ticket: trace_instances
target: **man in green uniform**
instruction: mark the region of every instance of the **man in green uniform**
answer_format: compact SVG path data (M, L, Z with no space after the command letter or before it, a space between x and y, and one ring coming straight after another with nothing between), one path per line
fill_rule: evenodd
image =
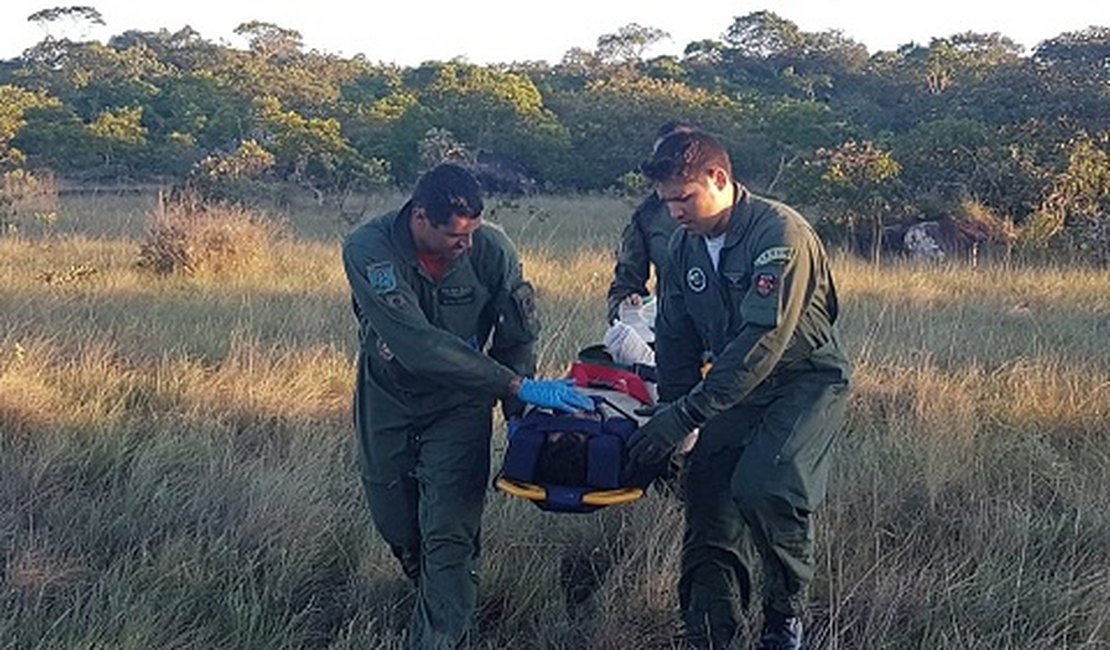
M686 464L684 497L686 520L679 589L686 639L691 647L734 648L741 610L748 606L756 562L761 571L764 621L758 649L799 649L802 637L801 617L806 587L814 573L813 511L824 500L832 453L847 402L850 366L838 343L835 325L839 307L825 249L808 223L789 206L754 196L732 178L730 159L722 144L707 133L678 133L664 139L644 169L681 228L670 241L670 262L664 275L656 337L660 401L669 402L642 426L630 444L630 458L639 467L659 466L688 432L700 427L700 437ZM704 352L712 353L712 367L704 377L700 370Z
M621 303L627 301L637 307L649 293L647 286L651 266L655 266L657 278L661 278L667 255L667 244L678 225L656 193L652 192L636 209L622 232L613 278L607 294L608 322L618 320ZM682 122L670 121L658 128L655 147L667 136L673 133L694 130L693 126Z
M453 649L465 635L476 603L476 561L479 549L479 526L490 465L491 407L499 398L508 418L527 403L567 411L593 408L593 403L564 380L529 380L535 366L534 347L537 330L532 286L524 280L516 251L501 230L481 223L482 201L477 181L462 167L442 164L421 176L411 200L398 211L373 219L354 230L344 242L343 259L360 328L360 351L354 410L362 478L374 523L419 591L409 630L410 648Z

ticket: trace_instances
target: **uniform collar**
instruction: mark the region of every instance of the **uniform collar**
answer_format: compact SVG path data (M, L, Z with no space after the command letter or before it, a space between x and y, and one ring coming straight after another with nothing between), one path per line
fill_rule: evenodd
M417 265L416 247L412 237L410 223L412 208L411 199L396 213L392 227L391 237L396 250L405 261L413 265Z
M726 249L733 247L742 240L749 230L752 220L751 193L742 185L734 180L735 195L736 199L733 205L730 220L726 231L727 235L724 247Z

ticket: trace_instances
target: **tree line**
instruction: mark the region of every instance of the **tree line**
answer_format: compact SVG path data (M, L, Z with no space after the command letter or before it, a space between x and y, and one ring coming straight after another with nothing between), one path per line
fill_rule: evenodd
M48 173L75 182L186 182L217 198L242 199L276 183L306 188L323 202L388 184L409 185L424 168L445 158L493 167L549 191L643 191L636 165L649 153L657 126L668 118L687 121L717 133L732 149L736 174L754 189L813 209L830 235L865 242L877 252L890 225L940 218L953 219L965 234L1006 246L1066 247L1105 262L1110 243L1110 28L1095 26L1042 41L1030 51L1001 34L963 33L873 53L838 31L808 32L772 12L761 11L735 18L719 37L689 43L681 56L644 56L667 32L633 23L598 38L594 49L571 49L558 63L530 62L476 65L457 59L404 67L305 49L298 31L254 20L236 28L249 44L243 50L207 40L194 30L127 31L100 42L50 35L12 60L0 61L0 208ZM77 23L101 20L92 7L70 7L35 13L29 19L48 26L62 19Z

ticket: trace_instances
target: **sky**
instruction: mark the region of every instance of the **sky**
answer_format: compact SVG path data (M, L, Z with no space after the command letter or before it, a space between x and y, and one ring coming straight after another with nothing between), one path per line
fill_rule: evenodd
M909 2L870 0L769 0L708 3L649 0L539 0L365 0L360 3L335 0L286 1L228 0L191 0L183 3L158 0L0 0L0 59L10 59L41 40L46 33L25 18L40 9L77 4L93 5L103 16L107 25L84 34L101 41L130 29L175 31L188 24L208 40L245 48L245 40L232 32L237 25L256 19L300 31L308 48L343 56L365 55L369 60L411 66L426 61L460 57L477 64L535 60L558 61L570 48L594 49L598 37L631 23L662 29L671 37L646 54L680 54L689 42L720 37L736 17L760 10L772 11L809 32L837 29L874 52L892 50L910 41L928 45L929 39L970 31L1003 34L1031 51L1041 40L1094 25L1110 27L1110 3L1105 0L1055 0L1048 2L1009 0L933 0Z

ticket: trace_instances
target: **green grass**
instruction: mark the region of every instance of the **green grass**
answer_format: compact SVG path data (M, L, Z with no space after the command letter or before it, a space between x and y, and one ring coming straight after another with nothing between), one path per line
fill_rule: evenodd
M288 214L290 232L262 263L236 275L158 278L134 268L151 197L61 199L56 223L0 239L0 648L398 648L412 599L386 548L373 531L357 478L349 413L356 335L337 249L348 224L321 209ZM1064 268L872 267L843 255L836 260L846 345L857 363L856 386L829 500L819 513L819 572L810 598L812 648L1110 648L1110 641L1110 297L1110 272ZM481 599L472 648L668 648L678 620L675 587L682 514L677 502L659 496L585 516L555 516L491 491L485 520ZM579 347L601 340L612 247L632 204L607 197L491 199L491 220L501 223L522 249L526 272L538 285L544 324L541 366L547 375L562 372ZM401 196L375 198L375 207L394 207Z

